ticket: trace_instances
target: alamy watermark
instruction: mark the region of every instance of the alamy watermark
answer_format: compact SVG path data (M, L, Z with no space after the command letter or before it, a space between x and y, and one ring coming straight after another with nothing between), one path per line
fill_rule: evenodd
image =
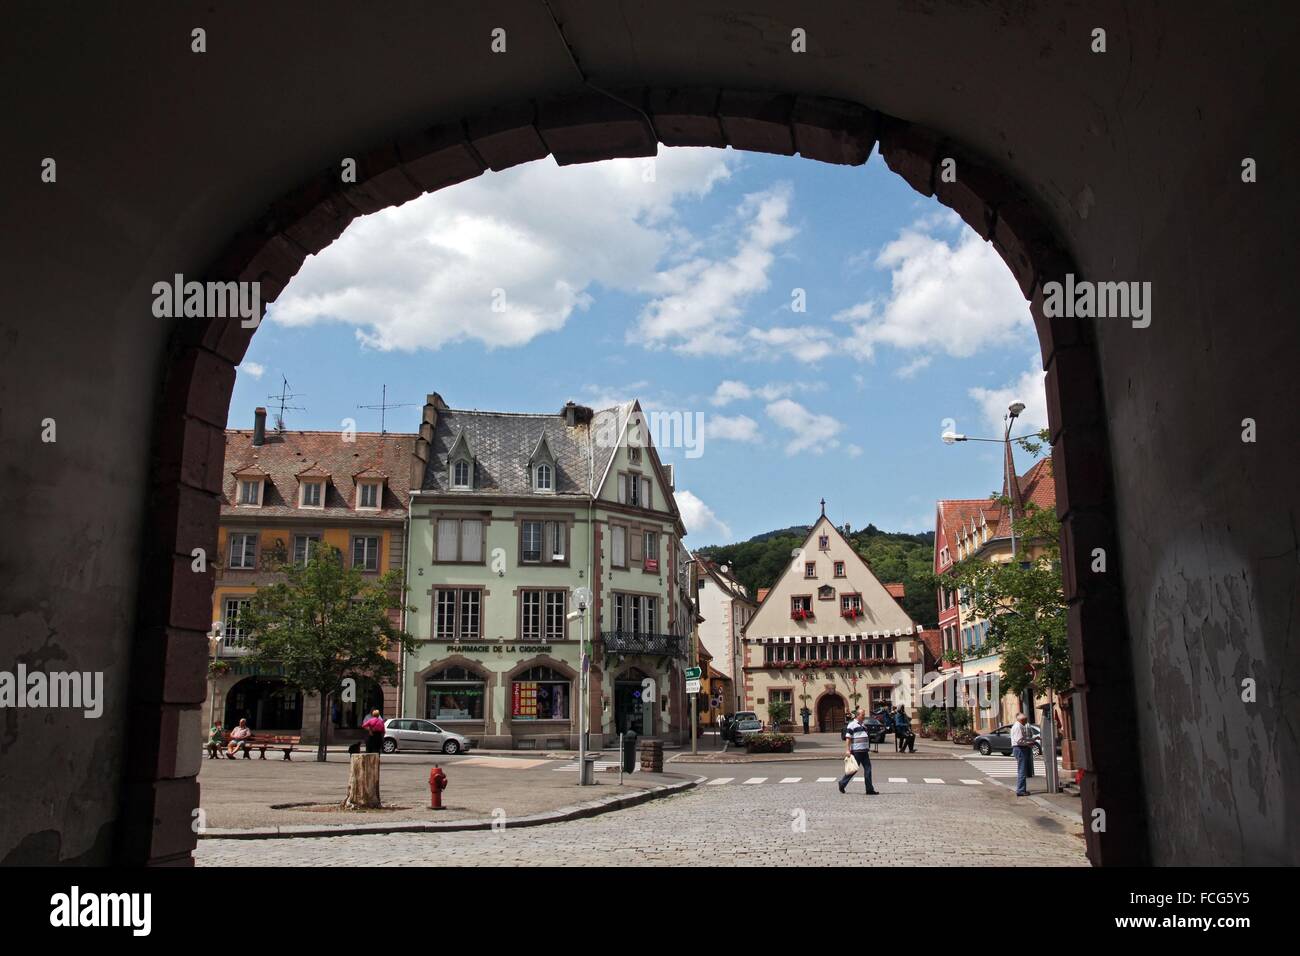
M1151 321L1151 282L1092 282L1085 280L1075 280L1073 273L1066 273L1065 282L1050 281L1043 285L1044 302L1043 309L1045 316L1052 318L1131 318L1133 328L1147 328Z
M0 671L0 708L34 709L51 708L82 709L86 718L98 719L103 714L103 672L58 672L28 671L25 664L19 663L14 671Z
M619 428L618 416L612 414L601 419L596 423L594 439L597 446L603 448L618 447L625 443L630 447L684 448L687 460L702 457L704 444L704 416L702 412L690 412L653 410L648 413L633 411L624 429Z
M185 281L184 275L177 273L172 282L159 281L152 286L154 316L160 318L241 318L241 328L257 328L261 320L260 282L230 281Z

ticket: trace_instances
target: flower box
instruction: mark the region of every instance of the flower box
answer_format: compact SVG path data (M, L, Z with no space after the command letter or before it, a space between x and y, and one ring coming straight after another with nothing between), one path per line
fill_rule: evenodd
M846 619L853 620L864 616L863 610L859 608L842 609L842 616Z
M765 732L752 735L746 739L747 753L792 753L794 749L794 735L778 733Z
M812 610L796 609L791 612L791 619L797 621L812 620L814 616Z

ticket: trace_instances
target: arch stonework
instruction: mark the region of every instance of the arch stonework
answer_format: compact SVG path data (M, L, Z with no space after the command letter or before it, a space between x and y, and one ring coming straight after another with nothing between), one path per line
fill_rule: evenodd
M480 175L552 155L559 165L654 155L662 145L724 147L804 157L837 164L862 165L877 146L885 164L921 193L950 207L999 252L1028 300L1040 340L1047 392L1075 683L1081 688L1087 764L1083 806L1142 806L1143 796L1135 756L1127 744L1134 714L1124 602L1121 590L1108 438L1096 356L1084 322L1044 316L1042 286L1078 270L1029 196L989 162L932 130L842 100L767 92L707 89L645 89L618 91L637 110L594 92L519 103L451 122L358 152L357 183L343 185L332 171L319 173L270 206L264 215L230 242L203 278L261 282L263 303L274 302L307 258L332 243L354 219ZM133 705L142 733L130 742L119 860L155 863L193 848L188 829L163 853L153 839L156 819L187 819L198 795L194 776L178 776L150 756L166 750L182 705L192 707L204 699L204 656L194 634L207 629L214 573L193 574L190 553L197 541L215 545L224 458L224 428L236 370L254 333L237 320L217 318L176 327L154 424L155 463L151 496L158 506L145 543L143 571L160 586L141 591ZM1096 863L1135 863L1145 861L1144 817L1138 813L1112 815L1105 833L1087 832L1089 856ZM1098 546L1112 556L1108 575L1091 575L1087 555ZM952 184L936 174L945 157L956 158L961 175Z

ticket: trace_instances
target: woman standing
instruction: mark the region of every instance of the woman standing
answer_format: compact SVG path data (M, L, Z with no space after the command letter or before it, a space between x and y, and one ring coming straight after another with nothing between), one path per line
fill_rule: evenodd
M381 716L379 710L375 709L363 723L361 727L368 732L366 743L366 753L381 753L385 731L385 723Z

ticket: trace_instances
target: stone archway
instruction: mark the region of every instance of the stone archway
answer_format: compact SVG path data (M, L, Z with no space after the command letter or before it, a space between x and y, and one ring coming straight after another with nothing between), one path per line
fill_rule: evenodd
M814 707L814 712L817 723L817 732L822 733L838 732L847 723L846 719L848 704L842 695L834 691L827 691L818 697Z
M1095 354L1082 321L1045 316L1043 286L1078 271L1033 201L992 163L933 130L879 113L867 106L823 97L737 90L642 88L615 99L592 91L519 104L435 126L418 135L358 151L358 182L343 185L333 173L319 174L272 205L265 215L230 243L208 271L208 280L259 281L266 304L275 300L309 255L326 247L357 217L482 174L552 155L559 165L654 154L659 144L725 147L793 155L839 164L862 164L877 146L886 164L919 192L948 205L999 252L1020 285L1038 330L1047 383L1066 593L1071 602L1071 636L1090 771L1084 806L1095 805L1105 785L1110 801L1141 802L1135 755L1115 736L1094 731L1132 714L1133 701L1125 647L1127 622L1115 576L1092 574L1086 556L1099 546L1117 555L1107 436ZM191 573L186 557L193 542L215 540L224 420L235 372L253 333L236 319L213 319L181 327L173 340L162 402L157 411L158 457L153 493L169 514L155 524L145 570L171 581L171 587L141 592L141 619L176 629L205 628L212 578ZM1093 861L1137 860L1144 842L1141 817L1131 813L1088 841ZM124 810L143 826L154 811L127 800ZM945 159L954 159L963 174L951 183L938 173ZM146 708L157 691L142 683L136 693ZM139 654L160 653L159 648L140 642Z

